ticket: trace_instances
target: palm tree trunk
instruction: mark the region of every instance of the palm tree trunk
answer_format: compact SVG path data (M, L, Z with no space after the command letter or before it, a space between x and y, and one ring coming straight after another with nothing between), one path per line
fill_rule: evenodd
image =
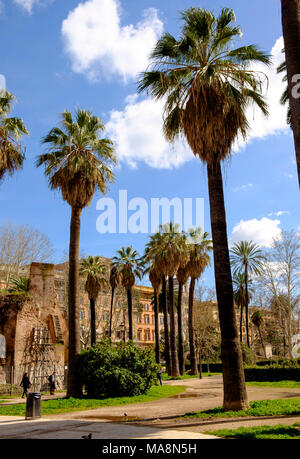
M177 313L178 327L178 352L179 370L181 375L184 375L184 351L183 338L182 317L182 298L183 286L180 282L179 286L178 297Z
M109 336L111 339L112 333L112 322L113 310L114 294L115 288L113 287L112 286L111 302L110 313L110 317L109 332Z
M133 340L133 317L132 298L132 293L131 289L128 289L127 291L128 309L129 331L129 340Z
M67 397L77 397L81 395L81 390L78 384L77 369L77 356L80 352L80 330L78 304L79 278L79 252L81 208L72 207L72 211L70 227L69 261L69 274L68 297L68 313L69 335L69 364L67 386Z
M243 410L249 407L246 389L241 348L239 339L234 306L233 292L231 271L228 246L227 229L222 177L221 166L219 162L215 164L208 164L207 168L208 174L208 179L213 246L215 279L221 334L221 353L223 373L223 381L224 393L223 408L226 410Z
M174 305L174 281L172 276L169 276L168 281L169 279L169 302L170 324L170 337L171 359L171 377L178 377L179 375L178 357L177 353L176 332L175 316Z
M299 94L293 95L294 85L299 82L299 78L293 82L293 76L300 76L300 62L299 58L300 54L300 5L299 0L281 0L282 14L282 24L283 28L284 44L286 59L287 72L290 106L291 110L292 126L294 138L299 185L300 187L300 101Z
M189 289L189 308L188 319L189 337L190 359L190 366L191 364L190 373L192 375L197 375L198 371L197 366L197 361L195 344L194 333L194 313L193 309L194 301L195 277L191 277Z
M95 305L95 301L94 299L90 299L90 305L91 323L91 346L93 347L96 343L96 316Z
M154 306L155 326L155 349L156 363L159 364L160 364L160 342L159 323L158 303L158 292L155 288L154 293Z
M164 324L165 346L165 350L166 366L169 377L171 374L171 366L170 345L169 328L168 321L168 317L167 296L166 279L164 275L162 278L162 304L163 308Z
M243 305L241 302L240 309L240 341L242 344L243 340Z
M249 303L248 284L248 269L246 264L245 269L245 309L246 327L246 336L247 344L248 348L250 348L249 331Z

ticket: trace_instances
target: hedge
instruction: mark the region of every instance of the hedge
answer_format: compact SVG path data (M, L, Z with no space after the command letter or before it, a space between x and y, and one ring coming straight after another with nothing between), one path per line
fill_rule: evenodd
M286 367L287 366L299 366L300 364L300 359L291 359L283 358L279 358L277 359L261 360L256 362L256 366L261 366L278 365Z
M289 380L300 381L300 366L295 366L285 367L277 365L270 365L266 367L257 366L247 367L246 366L244 370L245 374L245 379L247 382L254 381L260 382L265 381L276 381Z

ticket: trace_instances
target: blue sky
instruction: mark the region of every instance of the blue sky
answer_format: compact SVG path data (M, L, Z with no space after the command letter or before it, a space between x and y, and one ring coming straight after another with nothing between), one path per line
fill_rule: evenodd
M116 172L116 182L110 188L108 195L117 201L119 190L127 190L129 199L140 196L148 201L154 197L205 198L205 230L210 231L209 208L205 169L198 160L193 158L187 147L180 143L171 148L163 140L160 129L160 106L144 96L136 96L137 73L147 66L147 57L157 38L165 31L178 35L180 28L179 11L192 6L208 8L217 13L225 6L233 8L243 32L242 44L254 43L273 55L274 66L281 62L282 36L279 0L254 0L247 2L236 0L183 1L175 0L120 0L63 0L0 0L0 31L1 49L0 73L5 76L8 90L17 96L18 102L13 113L23 118L30 131L30 136L24 140L26 147L26 162L23 170L0 185L0 225L9 221L17 225L26 224L38 229L50 238L55 248L55 262L60 262L68 248L70 209L58 193L50 191L42 169L35 169L34 158L42 152L41 139L51 128L59 123L59 114L66 108L72 111L77 107L90 109L101 118L107 127L107 135L115 141L120 164ZM269 82L270 118L263 121L256 113L250 112L249 117L253 129L247 143L234 147L234 153L224 167L224 181L229 241L252 239L262 247L269 247L273 237L280 235L280 231L299 227L299 196L293 140L285 121L285 109L279 105L282 84L273 67L268 72ZM147 238L145 234L99 234L96 229L97 212L95 203L101 197L98 193L89 208L84 210L82 218L81 249L85 254L98 254L112 258L121 245L132 245L142 254ZM212 269L204 273L208 284L213 285Z

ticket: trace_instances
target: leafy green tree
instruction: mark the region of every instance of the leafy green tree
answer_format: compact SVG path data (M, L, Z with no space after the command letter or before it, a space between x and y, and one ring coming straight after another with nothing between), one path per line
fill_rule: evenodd
M86 278L85 285L85 290L89 297L90 303L91 337L91 346L96 344L96 302L100 292L108 283L107 278L107 268L102 262L101 258L98 256L90 256L80 261L80 275Z
M117 162L113 142L106 138L99 137L104 130L104 126L100 118L95 116L89 111L78 109L74 119L70 112L66 110L61 116L61 127L54 127L43 139L43 144L49 145L48 150L37 158L37 167L44 166L49 185L52 190L60 190L63 198L71 207L70 241L69 246L69 271L68 294L69 344L69 363L67 393L68 398L80 395L76 374L76 360L80 350L80 337L78 300L79 278L79 247L81 216L82 210L90 204L97 189L105 194L107 190L107 184L114 181L113 168Z
M221 164L230 154L232 145L239 134L246 137L249 126L246 115L246 111L249 105L255 104L267 115L267 105L261 93L262 75L253 71L251 65L258 63L269 64L269 57L253 45L234 48L233 45L241 34L241 29L236 25L234 11L224 7L218 17L208 10L192 7L180 13L184 23L178 40L169 33L165 33L158 41L152 53L152 67L141 75L138 88L140 92L146 91L156 99L164 99L164 113L163 128L166 139L172 142L181 135L185 136L194 155L200 158L207 166L216 286L222 339L222 356L224 380L224 409L239 410L248 407L241 352L236 323L233 298L232 280L230 267Z
M133 311L132 294L132 290L135 284L136 277L141 278L143 271L141 260L137 251L132 248L134 247L130 246L125 248L123 247L117 251L118 256L113 257L113 264L118 270L121 275L122 284L125 289L127 293L128 310L129 328L129 340L133 340Z
M249 276L252 274L261 275L263 268L263 263L265 260L262 250L255 244L251 241L241 241L234 244L230 250L231 254L231 262L233 269L234 276L239 273L243 273L244 277L245 293L245 304L246 326L246 332L247 346L250 347L249 330L249 319L248 308L250 299L249 296Z
M9 116L11 111L13 102L16 100L14 96L7 91L2 90L0 93L0 183L3 179L5 174L8 173L11 177L15 171L22 168L25 156L21 146L20 141L23 135L28 135L29 133L22 119Z

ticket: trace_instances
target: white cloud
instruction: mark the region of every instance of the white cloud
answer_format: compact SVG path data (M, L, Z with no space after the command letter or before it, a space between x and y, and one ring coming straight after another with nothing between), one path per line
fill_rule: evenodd
M283 74L277 74L277 67L284 61L284 55L282 52L284 45L283 37L280 37L276 42L271 51L272 61L272 66L269 68L259 64L253 67L253 70L259 71L265 74L268 77L264 81L263 93L266 97L269 108L269 115L267 118L263 116L258 108L249 108L247 117L250 124L251 130L246 141L242 139L238 139L233 147L233 151L236 152L243 148L254 139L262 139L270 135L278 134L282 132L290 132L290 129L286 122L287 118L287 107L280 104L280 98L285 88L286 83L282 82Z
M106 126L107 131L110 137L117 145L118 156L121 161L125 161L132 167L136 167L138 162L144 162L151 167L160 169L165 168L179 167L184 163L193 158L193 154L185 142L178 141L171 145L164 139L162 132L162 120L163 102L149 99L139 100L137 95L129 95L126 100L126 105L123 111L119 111L115 110L110 113L110 119Z
M91 79L97 79L103 75L110 76L114 74L121 75L124 80L136 77L138 73L146 69L148 63L148 57L163 29L163 22L158 18L156 9L151 8L144 11L142 20L135 26L131 24L122 26L120 5L117 0L89 0L79 4L75 9L70 12L62 25L62 34L65 48L72 61L72 67L75 72L84 74Z
M234 192L245 191L249 190L248 189L253 187L253 184L249 183L250 184L246 184L233 188L233 190Z
M269 212L268 217L278 216L277 217L284 215L290 215L290 212L288 211L280 211L276 212L270 213Z
M278 227L280 224L280 220L273 220L265 217L260 220L254 219L246 221L242 220L233 228L232 234L230 238L230 245L236 242L244 240L252 241L261 247L265 247L269 248L272 244L273 238L280 238L282 234L282 230Z
M32 13L34 6L39 5L44 5L50 3L51 3L55 0L13 0L14 3L19 6L23 8L28 14L32 14Z

